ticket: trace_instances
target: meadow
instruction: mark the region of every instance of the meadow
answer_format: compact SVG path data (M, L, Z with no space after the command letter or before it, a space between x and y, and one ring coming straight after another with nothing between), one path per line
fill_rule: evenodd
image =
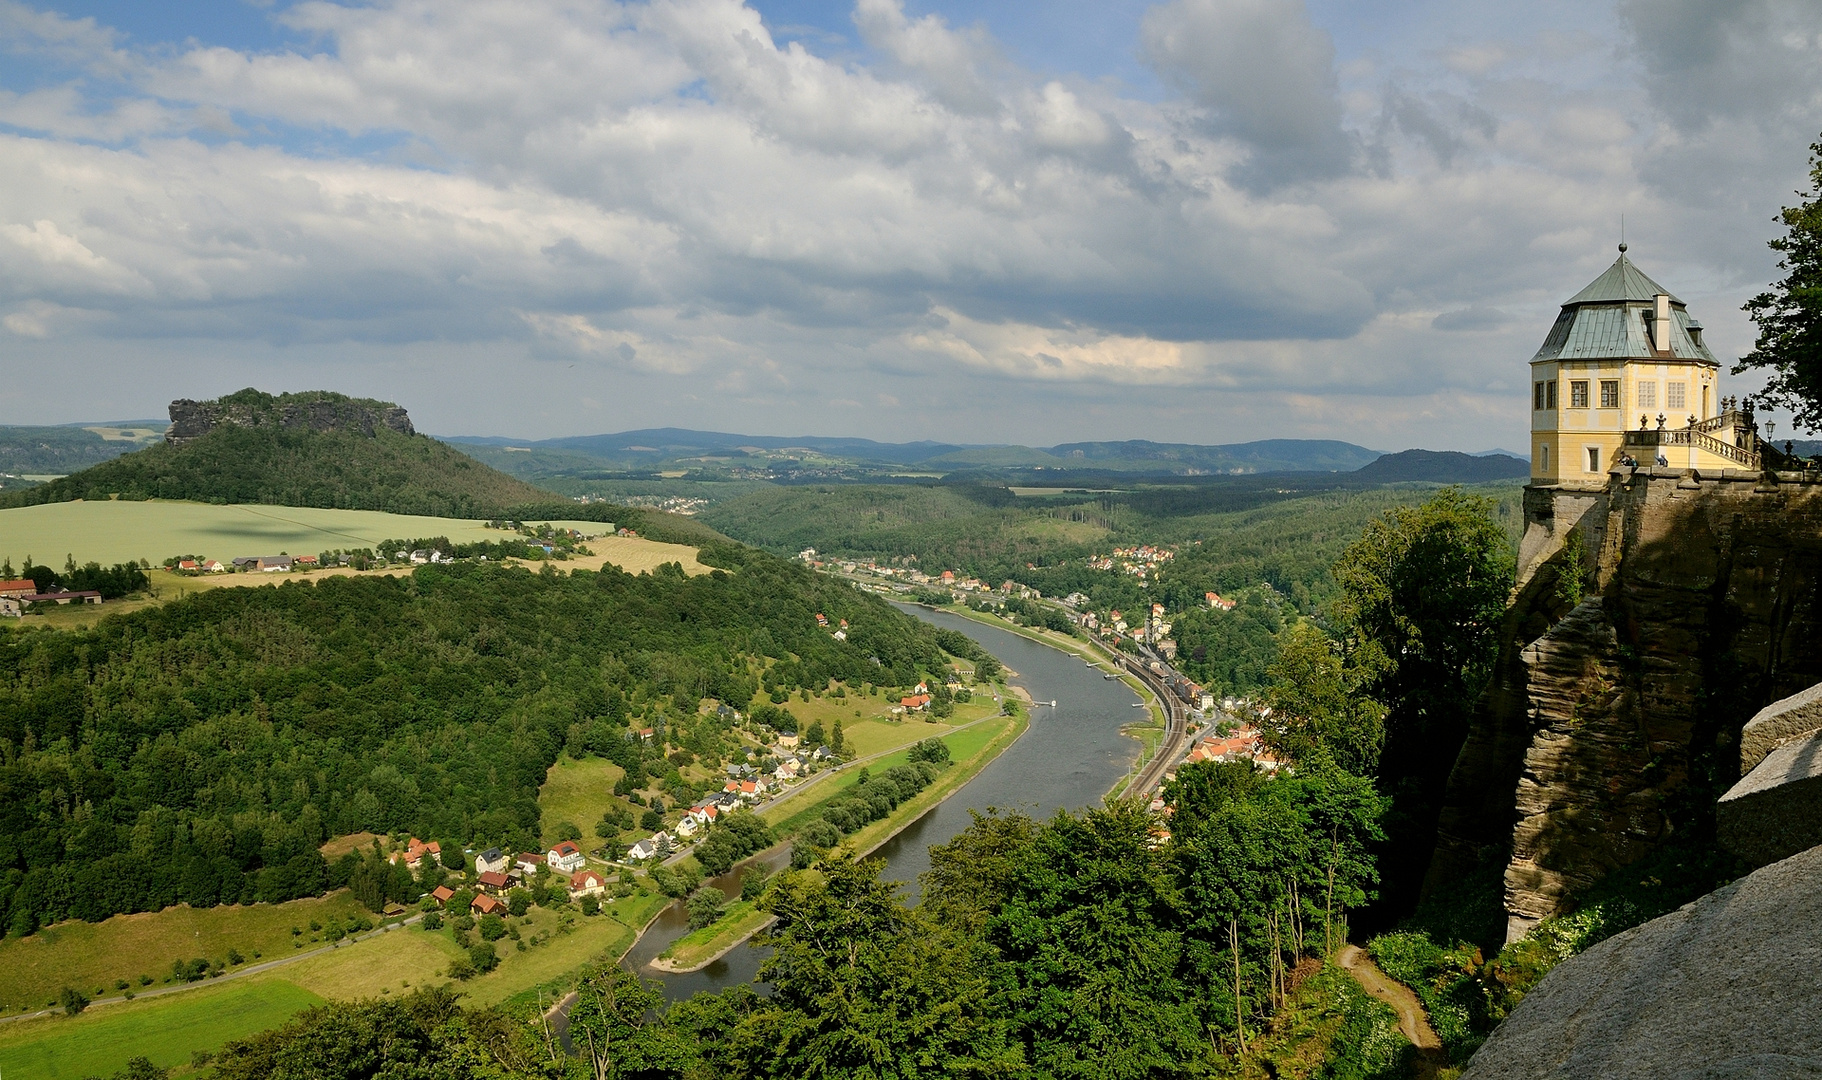
M408 926L301 959L289 965L218 983L204 981L191 989L161 997L95 1006L75 1018L59 1015L0 1024L0 1074L64 1080L115 1073L132 1057L143 1054L165 1069L189 1063L196 1051L215 1052L226 1042L277 1025L302 1009L331 1000L348 1000L409 992L413 986L446 983L448 965L459 953L449 935ZM568 925L545 942L520 951L511 940L500 941L501 964L492 972L455 985L470 1005L493 1005L559 984L565 976L592 961L622 955L665 897L637 895L607 905L601 916L563 918L548 909L534 908L528 920L511 919L527 933ZM191 914L172 909L142 918L136 928L160 937L181 936ZM287 927L315 900L262 906L274 924ZM95 929L116 929L126 921L117 917ZM329 900L352 906L345 892Z
M122 1068L130 1057L145 1056L164 1069L189 1064L197 1051L213 1051L229 1040L280 1024L297 1012L323 1002L323 998L281 978L268 981L230 984L212 992L179 995L169 1000L134 1003L98 1009L77 1018L28 1022L0 1031L0 1073L43 1080L78 1080L85 1077L110 1075Z
M0 983L0 1015L33 1011L55 1002L62 988L69 985L93 997L118 995L123 981L134 991L153 988L170 975L173 961L200 958L224 961L232 948L250 964L291 954L297 941L312 948L310 924L340 922L367 911L344 890L322 897L271 904L201 908L180 905L158 912L115 916L97 924L72 920L45 928L28 937L0 940L0 969L8 974ZM304 932L294 937L293 926Z
M392 514L375 511L323 509L249 504L227 505L163 501L74 501L0 510L0 557L10 558L17 567L28 554L41 564L61 566L67 556L80 564L93 561L106 565L143 559L156 565L172 555L194 555L226 561L242 555L315 554L325 550L375 548L384 540L444 536L457 543L503 539L503 532L487 529L485 521ZM551 525L591 534L604 530L602 522L552 521Z

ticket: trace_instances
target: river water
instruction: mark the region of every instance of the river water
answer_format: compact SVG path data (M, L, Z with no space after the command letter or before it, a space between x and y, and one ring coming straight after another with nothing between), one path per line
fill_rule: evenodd
M1040 818L1096 804L1133 766L1140 748L1136 741L1119 733L1120 727L1147 715L1132 707L1139 699L1131 689L1068 653L1036 643L1017 634L947 613L901 604L904 609L924 621L969 635L1016 674L1007 678L1040 702L1058 702L1033 708L1028 730L954 795L916 820L872 854L885 860L883 878L904 883L908 895L915 898L917 877L929 868L928 848L948 841L971 824L971 811L992 807L1023 811ZM754 980L762 957L761 950L743 945L697 973L664 974L646 966L687 929L687 917L680 902L663 911L625 959L626 966L648 978L660 978L670 1001ZM738 894L743 868L761 860L774 869L789 862L787 846L761 854L710 883L731 897Z

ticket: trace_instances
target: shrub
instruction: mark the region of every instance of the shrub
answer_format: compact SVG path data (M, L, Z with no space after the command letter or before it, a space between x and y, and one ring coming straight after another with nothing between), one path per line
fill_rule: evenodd
M909 750L908 759L913 762L930 762L934 764L948 764L951 760L951 752L946 742L938 738L928 738L918 742Z
M508 895L507 899L508 909L511 915L515 917L523 917L528 911L532 901L532 896L522 889L514 889Z
M494 945L487 942L483 942L474 945L468 951L468 956L477 971L484 973L491 971L499 964L499 958Z
M435 931L440 929L444 923L440 914L434 909L425 913L422 920L422 926L425 931Z
M700 929L711 925L720 918L725 902L723 895L718 888L712 886L699 889L689 897L686 905L688 913L689 924L692 929Z
M76 988L65 986L60 994L58 1001L66 1015L71 1016L78 1015L87 1008L90 1003L90 998Z
M582 912L585 916L593 916L598 914L600 910L600 905L598 899L592 895L588 895L583 897L580 904Z
M490 913L483 915L479 923L479 933L483 940L489 942L496 941L505 936L506 932L505 922L497 914Z

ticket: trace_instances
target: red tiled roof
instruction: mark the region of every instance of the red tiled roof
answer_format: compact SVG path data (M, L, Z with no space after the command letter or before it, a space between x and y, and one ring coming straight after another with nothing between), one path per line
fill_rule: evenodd
M511 884L511 880L505 873L490 871L481 874L478 879L479 884L488 888L506 888Z

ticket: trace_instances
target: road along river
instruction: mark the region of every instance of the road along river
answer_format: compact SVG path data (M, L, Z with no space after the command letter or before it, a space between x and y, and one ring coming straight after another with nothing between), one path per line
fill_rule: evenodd
M1008 678L1037 701L1058 703L1033 707L1029 729L961 789L910 824L872 854L885 860L884 878L903 882L914 898L919 875L929 868L928 848L948 841L971 824L970 811L992 807L1022 811L1043 819L1062 809L1074 810L1097 804L1132 768L1140 751L1136 740L1120 734L1120 727L1135 720L1135 692L1077 657L1013 633L950 614L917 607L902 607L924 621L969 635L1017 675ZM762 952L744 944L700 971L669 975L648 965L687 930L687 917L680 902L664 909L625 957L625 966L647 978L660 978L671 1001L755 979ZM737 895L744 868L760 860L775 869L788 863L788 845L781 845L704 884L718 885L730 898Z

